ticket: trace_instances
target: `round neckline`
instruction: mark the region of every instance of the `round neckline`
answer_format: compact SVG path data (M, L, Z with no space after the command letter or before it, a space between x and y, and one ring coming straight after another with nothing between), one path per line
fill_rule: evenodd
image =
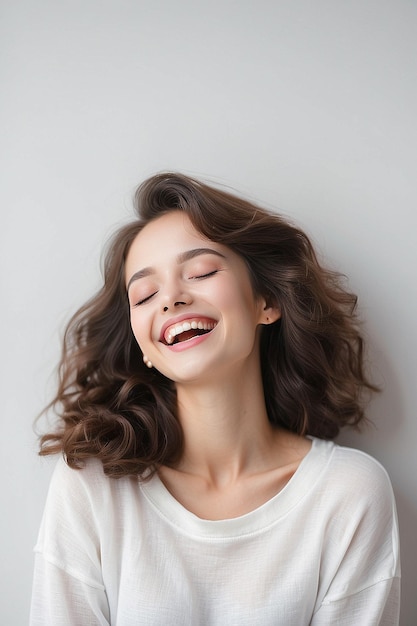
M212 520L202 519L184 507L167 489L157 474L141 485L141 490L148 501L160 517L164 518L167 523L176 527L179 532L191 536L215 540L219 540L232 537L248 535L261 532L276 523L298 504L311 490L331 456L335 447L335 442L309 437L312 441L311 447L288 482L281 490L260 506L241 516L228 519Z

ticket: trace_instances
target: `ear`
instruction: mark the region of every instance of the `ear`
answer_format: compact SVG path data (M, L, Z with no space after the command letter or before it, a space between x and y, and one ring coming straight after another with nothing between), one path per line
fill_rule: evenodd
M259 323L262 324L267 325L271 324L275 322L281 318L281 309L277 306L269 306L264 299Z

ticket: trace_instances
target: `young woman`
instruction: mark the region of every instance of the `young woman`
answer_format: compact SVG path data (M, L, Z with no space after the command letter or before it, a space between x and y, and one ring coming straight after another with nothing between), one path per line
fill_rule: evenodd
M363 418L363 393L373 389L362 368L362 342L354 312L356 298L343 289L339 276L320 267L307 236L287 221L239 198L181 175L164 173L147 180L136 193L138 218L117 232L106 256L104 288L72 318L65 336L58 393L53 403L61 419L56 431L42 437L41 454L63 453L53 477L37 545L31 625L211 626L398 625L399 601L399 552L395 505L389 479L379 463L361 452L338 446L331 441L344 425L357 425Z

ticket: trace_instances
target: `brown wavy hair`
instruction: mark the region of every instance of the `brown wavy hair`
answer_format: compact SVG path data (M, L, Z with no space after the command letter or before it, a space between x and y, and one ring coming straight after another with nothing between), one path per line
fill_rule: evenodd
M288 221L230 193L177 173L162 173L147 179L138 189L135 196L136 219L119 230L111 240L104 262L104 283L99 292L75 313L65 330L57 394L46 410L53 408L59 420L55 431L41 436L40 455L62 452L71 468L80 468L88 457L100 458L106 474L115 477L131 474L141 477L152 474L159 465L175 465L183 451L183 434L177 415L175 385L155 369L150 370L143 364L141 351L131 332L124 273L126 256L135 237L147 223L167 212L174 210L184 211L198 231L212 241L226 245L246 261L255 294L263 295L268 304L280 306L281 317L276 323L261 327L261 363L266 407L270 422L298 434L333 439L344 425L358 425L364 418L364 391L377 390L366 378L363 366L363 342L356 314L356 296L345 290L343 276L322 267L306 234Z

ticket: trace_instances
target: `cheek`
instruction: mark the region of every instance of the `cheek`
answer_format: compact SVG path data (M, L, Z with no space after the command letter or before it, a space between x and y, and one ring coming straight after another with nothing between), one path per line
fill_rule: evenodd
M218 295L225 309L241 308L242 316L250 316L257 309L256 302L251 286L246 284L235 284L228 286Z
M146 316L140 315L136 311L132 311L130 317L130 324L132 332L138 344L142 351L146 344L146 335L147 337L146 328L147 330Z

